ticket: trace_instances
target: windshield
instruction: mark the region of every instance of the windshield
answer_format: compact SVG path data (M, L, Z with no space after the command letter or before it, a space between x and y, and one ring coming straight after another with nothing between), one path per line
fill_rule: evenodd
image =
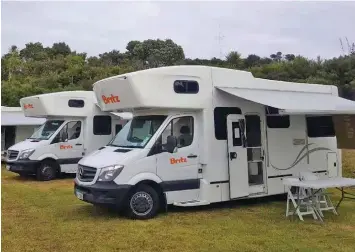
M135 117L124 126L121 130L112 140L108 145L111 146L131 148L144 148L151 138L159 128L166 118L166 116L154 115L156 116L139 116Z
M64 122L64 120L48 120L28 139L44 140L48 140L57 130Z

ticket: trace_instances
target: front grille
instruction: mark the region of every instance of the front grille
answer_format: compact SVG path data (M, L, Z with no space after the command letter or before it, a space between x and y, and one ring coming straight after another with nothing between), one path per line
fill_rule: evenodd
M7 157L9 160L13 160L17 158L19 153L19 151L12 150L8 150L7 153Z
M96 168L80 165L78 165L78 175L77 175L79 180L85 182L92 182L95 177L97 169Z

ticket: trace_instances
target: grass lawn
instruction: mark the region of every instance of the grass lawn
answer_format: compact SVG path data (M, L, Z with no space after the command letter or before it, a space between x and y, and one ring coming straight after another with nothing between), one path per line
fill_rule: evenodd
M157 218L146 221L134 221L125 219L107 210L96 208L89 204L80 201L73 195L73 179L69 178L46 182L40 182L30 179L22 179L2 168L2 251L10 252L35 251L73 251L77 252L100 251L207 251L349 251L355 251L355 201L345 200L339 210L340 216L335 216L330 213L326 215L324 227L308 217L303 224L296 217L293 222L285 218L285 198L276 198L235 202L190 209L170 208L168 214L161 214ZM355 152L344 152L344 176L350 176L355 177ZM332 191L334 201L338 199L340 194L336 191Z

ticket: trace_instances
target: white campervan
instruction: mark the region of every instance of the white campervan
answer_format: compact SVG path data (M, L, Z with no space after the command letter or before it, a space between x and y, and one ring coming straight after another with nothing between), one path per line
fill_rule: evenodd
M96 102L96 98L93 91L68 91L31 96L20 99L20 103L26 117L35 117L46 118L46 122L29 138L12 146L8 150L6 160L8 170L21 175L36 174L39 180L51 180L61 173L75 173L77 169L77 163L83 156L107 144L120 129L122 128L129 118L122 118L110 112L102 112Z
M96 151L80 160L74 188L76 197L88 203L110 205L124 209L128 216L141 219L153 217L159 209L164 208L169 204L180 206L195 206L244 198L259 197L286 193L281 179L297 174L301 169L307 169L324 176L341 176L341 158L331 114L355 114L355 102L339 98L336 86L317 85L283 82L254 78L250 72L203 66L174 66L146 70L125 74L101 80L95 83L93 88L102 111L133 112L133 117L107 146Z

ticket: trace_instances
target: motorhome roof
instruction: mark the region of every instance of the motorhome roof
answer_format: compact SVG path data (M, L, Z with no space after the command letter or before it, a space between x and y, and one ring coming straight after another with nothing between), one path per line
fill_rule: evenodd
M57 116L61 117L66 116L77 116L84 117L90 113L92 113L97 109L96 106L97 101L93 91L61 91L63 92L58 92L35 95L27 97L20 99L20 104L25 116L30 117L39 117L46 118L52 116Z
M46 119L40 118L31 118L25 117L22 111L21 107L10 107L2 106L1 109L1 125L4 126L13 126L34 125L40 125L44 123Z
M232 94L238 97L268 105L285 91L284 95L298 94L295 98L303 102L310 99L310 95L317 94L323 94L327 96L318 96L318 101L322 101L326 100L331 96L338 96L338 91L336 86L332 85L327 85L303 83L296 83L255 78L250 72L216 67L204 66L185 66L173 66L150 69L119 75L104 79L94 83L93 88L99 105L103 111L154 109L202 109L206 107L207 99L215 89L220 90L223 88L243 89L244 93L248 93L248 91L268 92L269 100L261 99L258 100L252 99L247 95L239 95L235 92ZM334 111L341 107L343 111L347 111L353 107L350 101L338 97L329 108ZM183 86L183 91L176 89L175 84ZM296 111L297 110L294 105L291 110ZM309 94L304 97L299 94ZM286 104L279 104L283 106ZM317 108L319 112L319 105Z
M246 87L258 89L272 89L292 91L299 91L301 89L306 92L315 88L319 91L328 92L336 85L328 85L308 83L299 83L265 79L259 78L255 78L251 72L239 70L217 67L197 65L184 65L180 66L171 66L148 69L123 74L110 77L100 80L93 84L93 86L109 81L116 80L120 80L138 76L143 76L149 80L149 77L153 78L157 76L161 77L168 76L174 76L178 77L182 76L186 77L199 78L203 72L215 75L217 74L221 74L226 77L232 77L227 81L232 81L234 87ZM214 86L226 86L222 83L213 83Z
M96 101L96 97L95 97L93 92L91 91L83 91L80 90L76 91L65 91L49 93L41 94L25 97L26 98L38 98L49 97L53 97L54 99L58 97L68 97L72 98L74 97L91 99L95 101ZM24 99L23 97L22 99Z

